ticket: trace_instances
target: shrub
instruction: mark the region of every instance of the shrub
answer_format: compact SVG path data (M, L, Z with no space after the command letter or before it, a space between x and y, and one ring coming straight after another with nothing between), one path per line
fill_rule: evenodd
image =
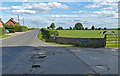
M99 27L98 30L101 30L101 27Z
M107 30L106 26L105 28L104 26L104 30Z
M6 29L9 30L9 33L15 33L15 30L13 29Z
M41 30L42 38L47 39L49 39L50 35L50 30L46 29L47 28L42 28Z
M54 30L50 30L50 36L58 36L59 35L58 31Z
M0 35L1 35L5 34L5 29L0 27Z
M38 28L28 28L28 30L41 30Z
M28 28L25 26L19 26L20 30L20 32L28 31Z
M55 30L63 30L63 27L59 27Z
M87 26L85 29L86 30L88 30Z
M16 32L21 32L21 30L20 26L14 26L15 33Z
M58 31L54 30L51 30L44 28L41 29L42 38L45 39L49 39L50 36L58 36L58 34L59 36Z

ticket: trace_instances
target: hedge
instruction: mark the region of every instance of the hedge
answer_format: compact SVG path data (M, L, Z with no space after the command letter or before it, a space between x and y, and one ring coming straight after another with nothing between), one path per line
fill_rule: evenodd
M1 35L5 34L5 29L0 27L0 35Z
M19 26L20 30L20 32L28 31L28 28L25 26Z
M9 33L15 33L15 30L13 29L6 29L9 30Z
M14 29L15 32L23 32L28 30L29 29L25 26L20 26L19 24L15 24L15 26L3 24L3 27L4 25L5 29ZM12 30L12 31L13 31L14 30Z
M50 36L58 36L58 31L54 30L46 29L47 28L42 28L41 30L42 38L45 39L49 39Z

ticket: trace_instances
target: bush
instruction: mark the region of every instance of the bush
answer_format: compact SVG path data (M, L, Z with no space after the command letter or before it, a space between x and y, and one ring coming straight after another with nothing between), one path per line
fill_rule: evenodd
M5 34L5 29L0 27L0 35L1 35Z
M88 30L87 26L85 29L86 30Z
M25 26L14 26L15 33L16 32L23 32L28 30L29 29Z
M47 28L42 28L41 30L42 38L47 39L49 39L50 35L50 30L46 29Z
M4 24L2 25L6 28L5 29L14 29L15 32L23 32L28 30L29 29L25 26L20 26L19 24L15 24L15 26L11 25ZM12 31L13 31L14 30L12 30Z
M38 28L28 28L28 30L41 30Z
M13 29L6 29L9 30L9 33L15 33L15 30Z
M54 30L51 30L44 28L41 29L42 38L45 39L49 39L50 36L58 36L58 34L59 36L58 31Z
M99 27L98 30L101 30L101 27Z
M59 35L58 31L54 30L50 30L50 36L58 36Z
M16 32L21 32L21 30L20 26L14 26L15 33Z
M20 32L28 31L28 28L25 26L19 26L20 30Z

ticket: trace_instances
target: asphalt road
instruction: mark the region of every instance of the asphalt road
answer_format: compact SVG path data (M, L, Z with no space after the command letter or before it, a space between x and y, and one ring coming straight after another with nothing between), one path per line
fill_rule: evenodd
M2 45L2 73L5 74L95 74L97 73L95 69L91 68L83 59L80 58L86 58L84 57L85 52L83 50L90 50L92 49L87 49L81 48L80 50L75 47L71 47L56 45L47 43L42 41L37 38L37 35L39 31L30 31L25 33L11 37L12 38L3 39L2 42L1 47ZM79 51L83 52L81 53L77 53ZM102 70L104 68L103 66ZM90 51L86 51L88 52ZM81 55L82 57L80 57ZM76 50L76 53L75 52ZM89 56L89 53L88 54ZM96 54L97 56L97 53ZM87 56L86 57L87 59Z

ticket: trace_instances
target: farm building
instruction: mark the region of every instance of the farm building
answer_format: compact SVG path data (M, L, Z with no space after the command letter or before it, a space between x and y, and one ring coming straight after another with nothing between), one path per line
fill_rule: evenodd
M15 25L17 22L16 23L12 17L7 23L6 21L6 24L15 26Z
M3 27L3 23L0 17L0 27Z

